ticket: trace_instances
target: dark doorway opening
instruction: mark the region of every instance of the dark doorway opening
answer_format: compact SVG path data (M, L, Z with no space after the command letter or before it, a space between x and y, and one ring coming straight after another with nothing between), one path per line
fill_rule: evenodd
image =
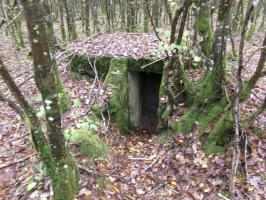
M152 128L156 127L158 120L158 116L159 96L159 92L161 80L162 76L160 74L150 73L140 73L140 90L142 114L141 127L144 128Z

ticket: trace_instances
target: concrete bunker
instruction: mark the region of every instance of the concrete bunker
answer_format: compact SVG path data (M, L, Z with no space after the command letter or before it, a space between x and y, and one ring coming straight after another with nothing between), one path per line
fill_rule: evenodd
M163 56L158 53L156 40L153 36L145 35L121 33L121 38L123 38L123 42L126 42L125 49L122 49L119 42L117 46L113 41L117 40L117 35L101 35L88 41L73 44L73 54L70 59L70 65L69 69L75 78L85 77L87 78L94 78L94 72L91 66L94 63L99 77L104 80L104 84L108 91L112 88L110 96L108 100L108 109L111 116L111 120L116 123L117 128L119 129L121 133L126 133L131 130L149 127L156 127L158 120L158 109L160 96L159 95L161 81L164 62ZM93 105L93 113L105 112L106 106ZM94 40L99 41L103 40L107 41L107 39L113 42L100 43L105 47L100 46L97 50L92 44L97 46L99 42L94 44ZM136 43L136 40L142 41L143 39L153 45L143 47L142 42ZM80 51L76 51L78 45L80 47ZM143 48L147 48L144 52L140 52ZM115 53L115 55L109 54L111 52ZM103 52L103 49L107 51L109 52ZM107 50L112 48L112 51Z
M92 61L96 63L96 67L98 71L98 75L103 78L106 87L112 88L112 92L109 101L109 112L111 116L111 119L122 133L126 133L132 130L137 129L156 128L158 120L159 93L162 76L162 72L164 61L156 59L141 59L137 60L130 58L124 58L96 57L76 55L71 60L70 71L77 77L84 77L88 79L93 78L93 73L91 66ZM105 108L94 106L94 112L103 111Z

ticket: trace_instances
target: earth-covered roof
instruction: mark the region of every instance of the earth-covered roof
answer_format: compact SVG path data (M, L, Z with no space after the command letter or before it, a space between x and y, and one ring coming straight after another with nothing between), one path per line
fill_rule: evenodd
M163 52L159 50L158 45L159 47L159 41L155 35L143 33L135 33L117 32L115 33L105 33L96 35L96 36L84 38L79 39L72 42L69 47L71 51L83 55L93 56L112 57L117 58L121 57L125 57L137 59L150 58L161 58L165 57Z

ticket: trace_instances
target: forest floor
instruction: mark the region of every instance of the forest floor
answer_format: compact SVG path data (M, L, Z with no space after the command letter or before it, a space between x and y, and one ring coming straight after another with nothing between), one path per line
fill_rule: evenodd
M103 137L110 147L109 159L99 159L94 161L93 165L88 166L87 158L74 153L79 165L86 167L81 170L81 189L77 199L186 199L224 199L228 194L228 183L231 166L231 149L225 155L217 156L206 156L201 149L201 143L198 138L198 129L189 135L184 136L180 134L170 138L164 135L157 135L150 131L140 131L123 136L118 133L111 123L109 134ZM52 194L50 182L44 175L38 158L31 144L29 133L27 127L21 123L17 115L6 105L0 101L0 199L49 199ZM239 173L236 182L238 192L238 199L266 199L266 137L260 138L250 128L247 132L250 150L247 155L248 181L244 178L244 174ZM9 38L2 34L0 38L0 55L13 76L27 98L39 109L39 95L33 80L28 78L32 76L32 60L27 55L30 47L15 51ZM86 101L91 84L84 80L73 80L66 69L68 63L62 55L58 60L60 74L73 106L76 98L80 99L81 105L74 106L72 110L64 114L64 123L65 129L74 129L80 121L86 117L87 106ZM264 76L259 82L252 95L242 108L243 114L252 113L260 104L266 92L266 79ZM260 47L262 37L258 34L254 40L247 42L245 50L245 58L248 59L253 51ZM259 57L256 52L245 69L246 79L254 71ZM266 132L266 112L253 124ZM0 92L8 95L6 88L1 80L0 87ZM229 65L236 66L236 61L231 61ZM234 40L239 44L239 37Z

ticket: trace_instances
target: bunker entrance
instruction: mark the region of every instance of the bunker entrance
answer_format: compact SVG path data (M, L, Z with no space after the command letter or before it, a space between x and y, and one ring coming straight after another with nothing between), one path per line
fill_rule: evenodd
M156 127L158 119L158 114L157 114L159 103L159 91L162 75L154 73L134 72L129 72L128 80L129 82L129 97L130 117L130 121L133 128L139 128L143 129Z

